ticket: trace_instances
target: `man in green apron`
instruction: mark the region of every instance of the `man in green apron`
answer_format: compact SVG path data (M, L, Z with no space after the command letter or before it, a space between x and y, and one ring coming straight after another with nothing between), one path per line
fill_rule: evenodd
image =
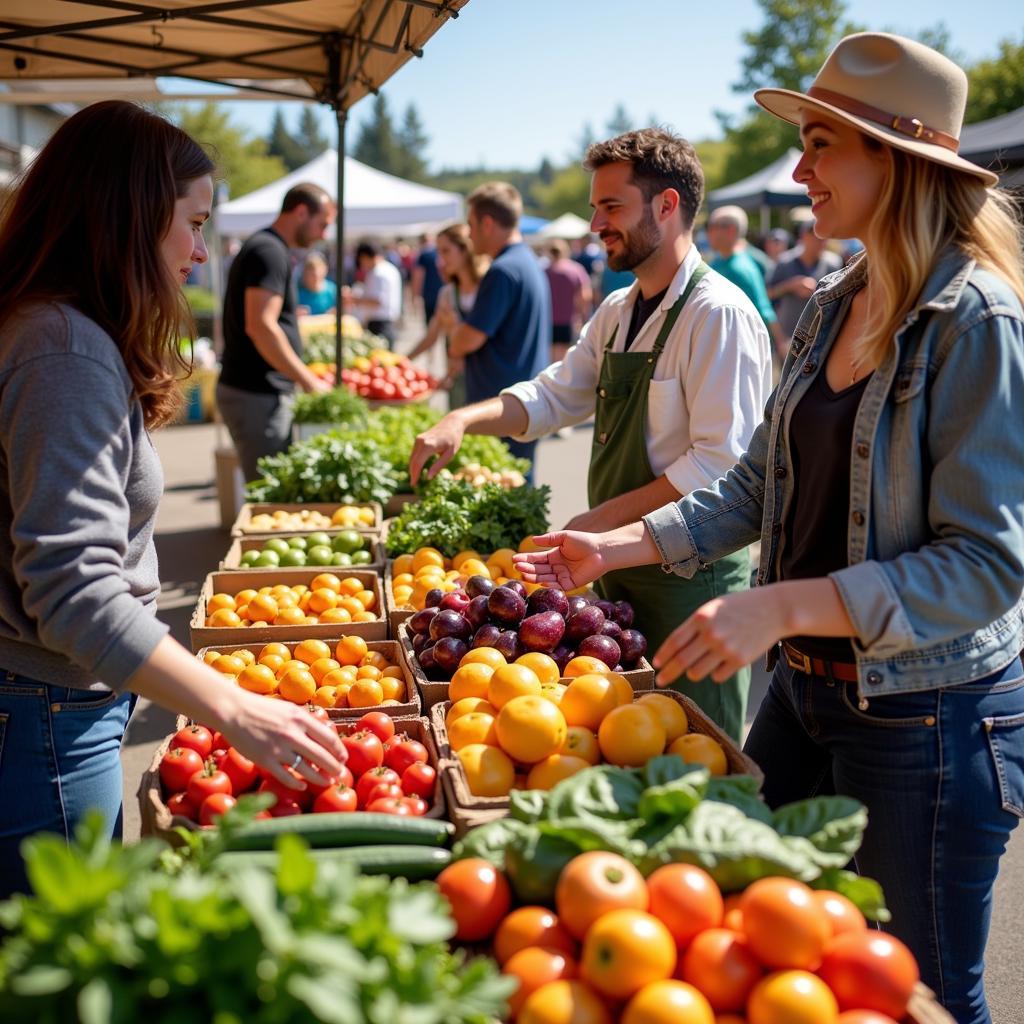
M432 455L431 477L453 456L466 432L536 438L596 416L588 480L589 510L573 518L565 528L597 533L628 524L725 474L744 452L769 395L771 361L769 336L752 303L740 290L704 265L692 241L692 224L703 197L703 173L692 147L684 140L660 129L643 129L590 147L585 165L591 172L592 229L601 235L611 269L634 271L636 284L607 296L564 359L533 379L508 387L496 398L452 412L417 439L409 469L414 481ZM707 600L749 586L750 566L746 551L722 560L686 582L653 566L608 574L597 586L609 599L630 601L652 654L675 628ZM746 669L726 682L678 680L676 687L695 699L730 735L741 737L750 675Z

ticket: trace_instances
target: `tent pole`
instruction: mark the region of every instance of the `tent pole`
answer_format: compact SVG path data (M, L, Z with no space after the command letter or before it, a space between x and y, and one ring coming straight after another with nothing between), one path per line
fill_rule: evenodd
M335 386L340 387L344 358L342 328L342 295L344 268L344 244L345 222L344 186L346 109L336 105L335 110L337 129L337 168L336 201L337 205L335 251L336 294L335 313L336 344L335 348L336 362Z

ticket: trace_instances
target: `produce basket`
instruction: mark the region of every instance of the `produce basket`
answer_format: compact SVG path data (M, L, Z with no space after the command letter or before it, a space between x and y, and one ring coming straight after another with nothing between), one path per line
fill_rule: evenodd
M173 846L182 846L184 841L174 830L179 827L189 831L197 831L202 827L185 816L171 814L162 795L159 773L160 761L169 749L173 734L164 739L155 752L148 769L143 775L137 792L141 822L141 835L162 838ZM396 721L396 727L424 745L428 753L428 763L438 771L439 781L432 804L424 817L447 821L447 807L443 788L440 784L441 764L428 721L424 718L413 717ZM280 819L282 833L302 834L301 821L306 815ZM356 729L355 722L336 722L336 727L341 734L350 734ZM178 728L187 724L187 719L179 717Z
M445 701L430 707L430 716L436 745L444 762L451 808L473 813L507 811L509 800L507 796L493 797L481 797L471 793L461 764L450 748L444 720L451 702ZM742 752L732 739L719 728L691 699L674 691L660 691L680 703L687 715L690 733L700 733L713 739L724 749L729 774L749 775L757 780L759 789L764 777L763 773L754 761Z
M507 809L478 810L461 805L457 802L454 781L458 773L457 766L442 758L439 782L444 792L449 818L455 828L455 840L461 839L471 830L507 815Z
M360 579L366 589L374 591L377 601L377 620L370 622L334 623L248 627L206 627L206 603L213 594L223 592L235 594L244 589L256 589L281 583L291 586L310 583L319 573L337 571L328 567L275 570L231 570L211 573L206 577L190 622L190 631L193 653L205 647L262 645L272 641L286 642L307 639L336 639L341 635L359 635L368 640L387 640L387 613L380 576L377 572L365 569L345 569L342 575Z
M368 651L380 651L394 664L399 665L403 671L403 678L406 688L407 699L399 704L384 704L375 707L326 709L332 720L343 721L354 720L371 711L381 711L394 718L418 717L421 713L421 702L413 679L395 641L389 640L367 641ZM261 648L262 644L251 644L212 645L201 649L195 655L200 661L212 650L226 655L245 649ZM333 647L345 634L340 633L324 641ZM291 641L283 644L292 653L299 641Z
M264 534L268 531L252 531L250 525L253 516L263 513L271 514L275 511L300 512L305 509L319 512L329 517L344 504L356 504L372 508L374 512L374 524L367 524L366 529L379 530L383 520L382 506L377 502L335 503L247 503L243 505L231 529L231 537L238 537L257 532ZM316 527L307 526L297 530L289 530L272 531L273 536L286 536L315 531Z
M414 677L422 699L424 709L428 710L441 701L447 701L449 683L445 681L436 681L428 679L418 664L405 628L400 624L392 627L392 635L400 644L402 653ZM651 690L654 685L654 669L645 659L641 659L639 667L619 673L628 681L636 692ZM564 677L560 682L569 682Z
M401 625L409 619L415 613L411 608L399 607L395 599L393 589L393 581L392 560L385 557L384 577L383 581L385 597L388 610L388 618L391 638L398 638Z
M350 569L369 569L382 573L385 567L385 553L377 532L372 530L356 530L360 535L371 540L370 548L372 559L370 563L348 566L313 566L289 567L285 566L273 567L271 571L285 573L304 572L314 568L335 573L346 572ZM281 537L281 533L262 533L233 538L231 545L218 567L220 571L238 570L247 568L241 565L241 558L244 553L251 550L261 550L267 540ZM341 527L310 532L322 532L332 538L346 529Z

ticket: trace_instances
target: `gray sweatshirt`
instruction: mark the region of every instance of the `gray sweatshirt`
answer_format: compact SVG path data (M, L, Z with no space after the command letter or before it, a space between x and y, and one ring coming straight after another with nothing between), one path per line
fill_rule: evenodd
M80 689L122 688L168 630L154 617L159 584L153 529L163 485L162 470L122 359L112 339L90 319L66 305L37 304L16 314L0 329L0 674L10 672L43 682Z

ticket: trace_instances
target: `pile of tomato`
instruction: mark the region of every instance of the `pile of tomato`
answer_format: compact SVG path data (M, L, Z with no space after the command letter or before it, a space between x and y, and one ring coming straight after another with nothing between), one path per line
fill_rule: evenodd
M437 883L451 904L461 942L489 942L502 971L520 983L510 1000L510 1019L519 1024L778 1024L894 1024L903 1019L920 974L912 953L898 940L871 928L851 901L836 892L814 891L799 881L780 877L761 878L741 893L725 897L705 870L691 864L666 864L645 879L631 863L613 852L593 851L572 859L559 875L554 908L527 905L512 910L510 889L504 876L486 861L472 858L455 862L442 872Z
M412 400L436 389L439 381L423 369L414 365L404 356L392 354L388 359L375 354L361 363L369 363L368 368L361 369L357 367L343 369L341 373L342 384L354 393L371 400Z
M326 785L313 785L293 771L289 772L304 788L290 788L230 746L221 734L200 725L188 725L176 733L160 763L159 773L168 810L205 826L212 825L219 816L235 805L237 797L249 792L271 793L276 800L269 810L258 812L256 818L283 817L311 812L320 813L365 811L419 817L430 811L438 780L425 746L406 733L397 733L394 719L382 712L369 712L354 724L354 731L341 737L349 758L339 774ZM327 711L314 707L311 712L328 722Z

